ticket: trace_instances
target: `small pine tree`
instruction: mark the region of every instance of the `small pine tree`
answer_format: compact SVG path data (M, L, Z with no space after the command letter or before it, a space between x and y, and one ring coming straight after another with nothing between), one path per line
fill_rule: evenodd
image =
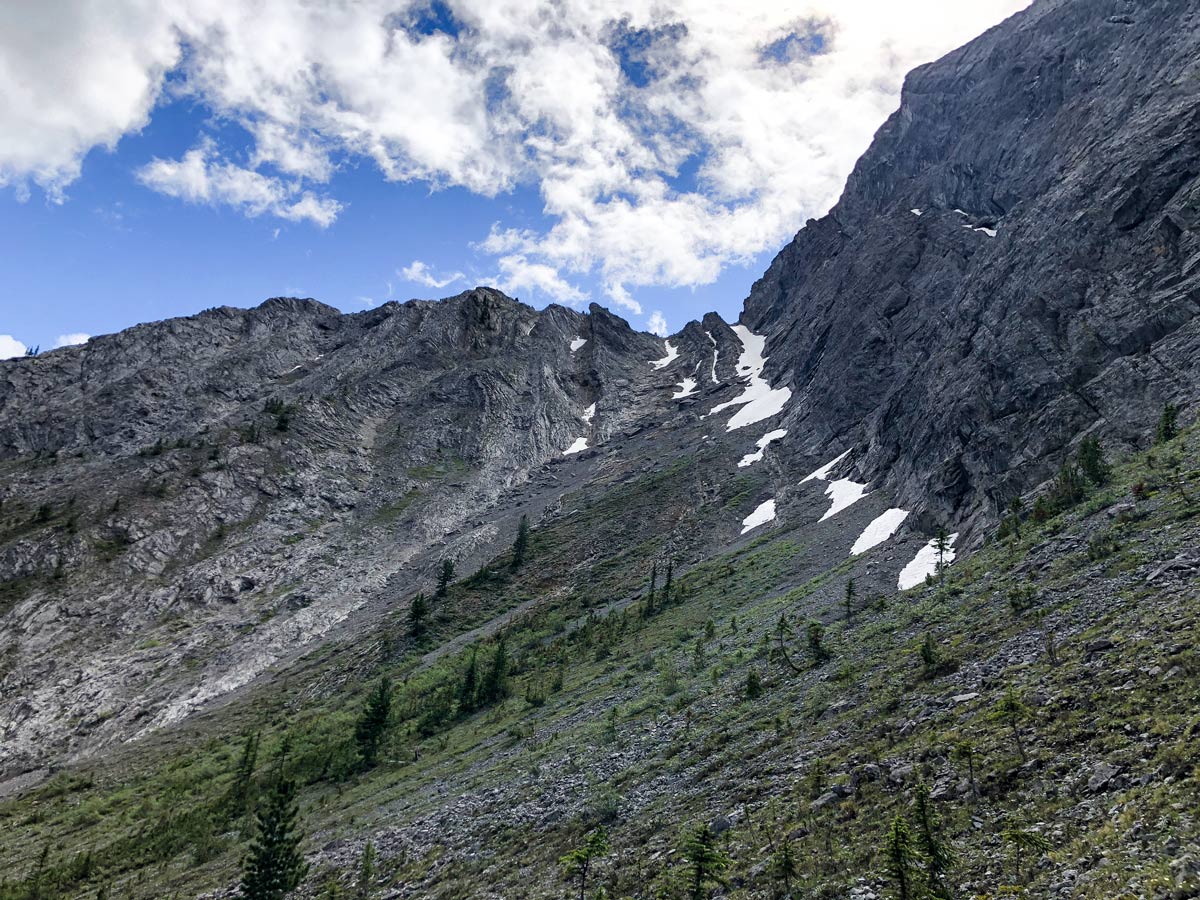
M807 625L807 646L814 666L819 666L830 659L832 655L823 642L823 627L819 622L813 621Z
M408 611L407 624L409 635L415 639L419 639L425 633L429 611L429 605L423 592L419 592L414 598Z
M515 571L525 562L529 547L529 527L527 515L523 514L519 520L517 534L513 546L513 551L511 567Z
M580 900L584 900L586 892L587 878L593 863L609 851L607 832L602 824L588 834L583 844L560 858L564 876L569 881L578 880Z
M685 834L681 851L687 863L689 890L691 900L706 900L709 886L725 884L722 876L730 864L730 860L717 846L715 834L708 824L701 824Z
M1002 698L993 708L989 715L990 720L1008 725L1011 730L1016 748L1022 761L1027 760L1020 731L1020 724L1028 714L1028 708L1020 699L1012 687L1008 687Z
M951 545L949 537L944 527L939 527L936 533L933 544L936 555L936 570L940 579L944 581L947 564L947 558L950 552Z
M483 703L492 704L504 699L508 694L508 676L509 664L505 640L502 635L497 641L489 668L480 686L480 697Z
M1024 510L1024 504L1020 495L1013 498L1008 507L1010 528L1012 535L1019 540L1021 537L1021 527Z
M752 667L747 670L746 682L744 688L744 695L747 700L754 700L759 698L763 692L760 676L755 668Z
M652 565L650 577L649 587L645 602L642 608L643 618L649 618L653 616L656 610L657 574L657 560Z
M856 595L855 583L853 577L847 581L845 586L844 599L844 603L847 621L851 620L853 613L853 608Z
M295 784L283 772L281 768L257 814L257 833L244 862L241 896L247 900L282 900L302 882L307 873L307 867L299 850L302 837L297 828L298 807L295 801Z
M355 739L362 764L365 768L369 768L375 764L380 744L389 723L391 704L391 686L388 678L383 676L369 697L356 725L355 732Z
M458 711L460 715L468 715L476 709L480 688L476 652L473 648L460 685L458 696Z
M926 632L920 648L920 655L924 674L926 678L933 678L941 671L942 662L930 633Z
M893 820L884 849L886 873L895 886L897 900L916 900L917 891L915 867L920 857L906 820L899 813Z
M1079 466L1069 461L1063 464L1051 487L1051 499L1054 507L1059 510L1068 509L1082 500L1087 493L1087 484Z
M375 876L375 866L376 852L373 844L369 839L364 846L360 858L356 889L356 895L359 900L368 900L374 892L373 887Z
M241 818L249 809L253 787L253 776L256 764L260 738L258 732L248 733L236 767L233 782L227 795L225 806L226 818L231 822Z
M449 587L455 576L455 569L454 564L451 560L447 559L442 562L439 572L436 592L436 596L440 599L444 599L447 595Z
M1163 444L1173 439L1178 433L1178 407L1171 403L1166 403L1161 414L1156 431L1155 444Z
M673 575L673 559L668 559L666 572L659 607L667 607L671 601L671 595Z
M1049 850L1050 846L1049 840L1039 832L1016 826L1011 826L1001 832L1001 838L1013 847L1015 876L1018 882L1025 882L1029 879L1025 866L1026 857L1029 857L1029 862Z
M916 845L924 869L927 895L934 900L950 900L951 894L946 882L955 858L950 847L942 841L938 833L939 822L931 807L929 787L923 782L917 786L915 801Z
M799 876L799 867L796 853L791 841L785 835L773 853L770 864L770 872L774 877L782 882L785 896L791 896L791 885L793 880Z
M1050 519L1053 514L1053 511L1047 499L1043 496L1039 495L1035 500L1032 508L1031 517L1035 523L1042 523Z
M1083 439L1080 445L1077 456L1078 464L1081 472L1091 483L1097 486L1104 486L1111 479L1111 469L1105 457L1099 440L1092 435Z

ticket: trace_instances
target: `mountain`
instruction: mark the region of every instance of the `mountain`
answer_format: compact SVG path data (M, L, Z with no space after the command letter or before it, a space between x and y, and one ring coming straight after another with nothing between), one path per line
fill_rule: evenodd
M1044 0L907 79L898 111L883 125L830 214L808 223L753 286L737 324L710 314L661 341L602 308L534 310L489 288L346 315L315 301L276 297L249 311L222 307L0 365L0 869L0 896L231 896L257 799L282 770L298 781L310 896L551 897L564 890L558 860L602 823L611 838L594 871L609 896L681 896L689 844L679 833L706 824L728 857L721 896L881 897L894 889L899 865L934 895L1192 896L1200 878L1193 798L1200 479L1195 416L1200 348L1200 13L1189 2ZM913 855L895 863L897 815L956 848L944 879ZM375 751L364 751L364 704L383 678L391 710ZM923 781L941 825L920 813ZM379 857L362 875L368 841Z

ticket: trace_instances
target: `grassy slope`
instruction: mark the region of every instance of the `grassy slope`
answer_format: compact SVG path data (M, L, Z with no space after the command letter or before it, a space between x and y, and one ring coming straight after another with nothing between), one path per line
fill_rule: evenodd
M609 819L613 850L597 872L612 896L646 896L678 874L674 848L686 823L722 819L724 845L732 858L729 897L767 897L777 889L764 863L781 840L793 840L803 872L795 896L843 898L851 885L885 891L879 848L893 815L910 810L913 786L923 778L941 798L935 807L957 851L956 896L1047 895L1070 884L1076 897L1167 896L1192 865L1183 858L1197 843L1195 742L1200 729L1196 570L1179 569L1147 581L1165 562L1200 547L1200 435L1194 431L1118 467L1112 485L1015 541L994 542L954 568L945 583L890 597L865 597L849 623L839 604L845 578L869 563L845 561L829 573L815 568L800 531L782 526L731 553L699 563L678 579L679 601L647 621L625 604L689 500L688 462L580 502L578 512L535 534L534 559L522 572L458 585L420 648L393 630L312 655L282 684L262 690L182 728L125 749L94 769L63 773L40 790L0 806L0 872L26 873L49 845L44 896L87 896L106 883L112 896L185 897L234 882L243 842L239 823L215 825L209 812L228 788L244 731L263 730L262 771L284 731L291 733L309 850L320 851L306 891L334 895L332 883L350 884L354 861L367 836L381 846L380 885L401 886L400 896L513 898L562 895L556 861L596 820ZM506 631L517 665L511 699L425 736L416 727L431 689L453 682L464 661L457 651L420 663L440 643L531 597L537 599ZM383 672L397 680L399 717L376 770L351 773L353 718L374 677ZM833 660L795 675L772 652L779 615L795 623L822 619ZM1009 686L1030 710L1019 726L1027 760L1019 759L1012 732L989 714ZM1005 829L1035 829L1051 843L1018 871ZM731 481L711 510L694 512L689 530L709 528L743 486ZM963 789L967 764L950 749L964 737L974 742L978 801ZM947 666L927 677L917 651L927 632ZM760 672L766 693L753 702L742 697L748 669ZM1133 503L1130 489L1148 484L1148 497ZM806 649L797 637L790 650L801 661ZM77 862L90 848L92 872ZM1047 659L1049 633L1059 664ZM1118 771L1104 782L1102 764Z

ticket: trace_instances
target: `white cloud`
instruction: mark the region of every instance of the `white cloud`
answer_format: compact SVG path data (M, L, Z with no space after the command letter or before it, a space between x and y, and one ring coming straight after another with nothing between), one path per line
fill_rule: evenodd
M670 335L669 328L666 319L661 311L655 310L651 314L647 321L647 328L651 333L664 338Z
M512 295L523 289L527 289L557 302L575 305L587 300L589 295L561 277L556 269L550 265L530 261L522 254L513 254L499 257L500 274L492 279L499 288Z
M465 277L460 271L439 277L422 260L416 260L396 273L408 281L418 283L431 288L441 289ZM389 283L388 288L389 297L391 293L391 287Z
M138 178L147 186L163 194L198 203L233 206L252 217L266 213L291 221L309 220L321 227L327 227L335 220L342 207L335 199L315 197L311 192L300 190L298 185L226 162L214 161L215 146L207 140L188 152L179 160L165 160L156 158L138 171Z
M6 359L24 356L27 350L27 346L10 335L0 334L0 359Z
M459 187L490 196L523 184L539 190L548 226L515 230L501 222L478 245L514 284L534 285L559 299L583 296L565 278L593 275L618 305L637 286L709 284L725 266L777 246L835 200L854 161L896 103L904 72L970 39L1029 0L909 0L680 0L666 5L652 0L565 0L552 4L448 0L459 34L422 34L411 26L425 5L408 0L350 0L339 4L231 3L214 0L47 0L38 4L0 4L0 184L35 182L55 196L77 176L84 153L143 127L171 69L173 92L246 129L254 143L248 156L231 161L215 145L203 144L176 161L155 160L142 170L143 181L175 197L328 225L338 215L337 201L311 193L345 161L370 160L387 179Z
M54 349L82 344L86 342L90 339L91 335L84 333L68 333L60 334L56 339L54 345Z

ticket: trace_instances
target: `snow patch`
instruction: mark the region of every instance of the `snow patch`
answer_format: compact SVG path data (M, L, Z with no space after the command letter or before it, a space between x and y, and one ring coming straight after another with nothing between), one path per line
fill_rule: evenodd
M717 374L717 369L719 350L716 340L708 330L704 332L713 346L713 358L711 370L711 380L713 384L720 384Z
M680 391L672 395L672 399L679 399L687 397L697 393L697 383L695 379L690 377L686 377L678 384Z
M954 208L953 212L965 217L970 216L967 212L959 208Z
M570 351L574 353L584 346L587 343L587 339L577 336L570 341Z
M909 515L909 511L898 508L890 508L869 523L857 539L850 551L850 556L856 556L888 540L896 531Z
M678 350L668 341L664 341L664 345L666 350L666 356L658 360L650 362L654 369L661 369L671 364L679 355Z
M765 450L772 441L783 438L788 432L784 429L779 429L768 432L755 443L758 448L757 452L753 452L745 455L738 463L738 467L746 467L763 459Z
M776 517L775 500L771 499L761 504L749 515L743 519L741 534L745 534L751 530L775 519Z
M938 557L935 538L931 540L920 549L912 561L905 566L901 571L898 578L898 588L903 591L924 583L929 575L936 575L938 567ZM944 555L944 562L947 566L954 560L955 554L952 547L959 534L955 533L948 536L947 540L950 548Z
M741 324L732 326L743 346L736 368L739 377L746 379L747 383L742 393L732 400L717 405L707 415L713 415L725 409L735 406L743 407L727 422L726 431L732 431L777 415L791 398L791 390L786 387L774 389L760 376L767 358L762 354L765 348L765 337L753 333Z
M812 472L801 481L802 484L811 480L828 480L829 475L834 467L850 453L849 449L832 460Z
M828 485L825 492L832 502L830 507L819 521L825 521L858 501L867 495L866 489L867 485L858 483L848 479L837 479Z
M973 227L969 225L964 225L963 227L976 232L981 232L990 237L996 237L997 233L996 229L985 227Z
M919 208L914 208L909 211L914 215L920 217L924 212Z
M564 455L573 455L589 448L588 437L584 436L576 439L570 447L563 451ZM583 411L581 417L585 425L590 428L597 407L595 402Z

